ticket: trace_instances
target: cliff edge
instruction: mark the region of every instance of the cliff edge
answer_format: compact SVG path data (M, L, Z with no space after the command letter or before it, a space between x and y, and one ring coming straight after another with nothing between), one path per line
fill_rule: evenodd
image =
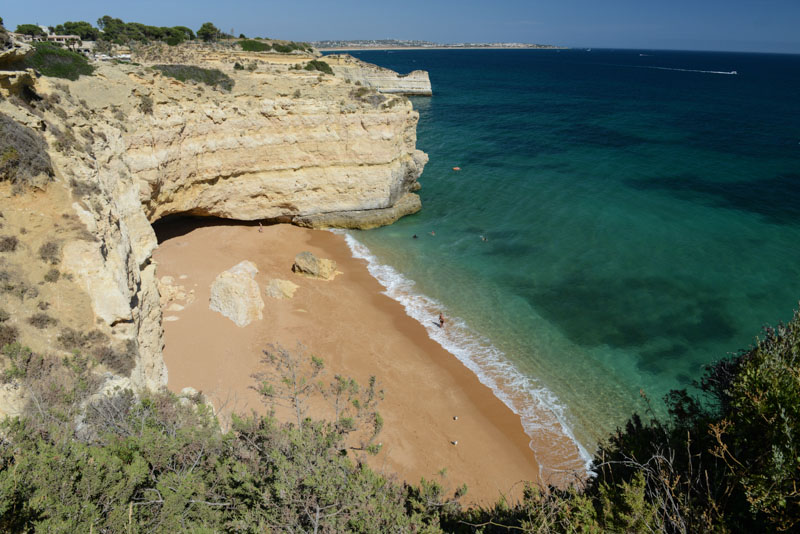
M356 85L344 77L302 67L315 58L192 47L151 46L136 50L133 63L94 63L94 74L72 81L43 77L11 65L3 66L6 82L0 88L0 118L23 133L3 139L2 153L16 166L16 155L35 137L49 165L35 177L6 173L0 180L2 235L19 241L19 247L0 254L0 277L16 276L22 285L3 284L2 291L12 318L3 324L17 332L13 337L36 351L94 350L94 340L105 340L97 353L107 383L119 387L159 389L166 384L167 372L162 359L163 337L156 270L151 254L158 244L151 224L165 216L182 214L291 223L312 227L368 228L390 223L420 209L417 180L428 158L415 147L417 115L407 98ZM53 321L37 328L23 318L36 315L39 304L24 288L44 287L50 301L61 303L47 312ZM46 263L39 269L27 269L43 246L52 241L57 249L58 280L46 283ZM12 382L2 386L0 413L15 413L21 396ZM27 53L14 44L14 64Z

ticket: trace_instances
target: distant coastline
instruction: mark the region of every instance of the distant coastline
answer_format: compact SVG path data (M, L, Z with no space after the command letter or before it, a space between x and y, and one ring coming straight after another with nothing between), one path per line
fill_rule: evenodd
M491 49L495 50L499 49L512 50L566 50L570 47L559 47L555 46L543 47L519 47L497 46L450 46L443 45L439 46L423 47L397 46L393 47L385 46L368 47L360 46L348 47L326 48L315 47L319 52L353 51L374 50L378 51L389 50L468 50Z
M425 41L383 40L355 40L349 41L345 40L337 41L325 40L310 43L321 52L356 50L390 50L461 49L537 49L545 50L560 49L568 49L569 47L551 45L524 43L458 43L444 44Z

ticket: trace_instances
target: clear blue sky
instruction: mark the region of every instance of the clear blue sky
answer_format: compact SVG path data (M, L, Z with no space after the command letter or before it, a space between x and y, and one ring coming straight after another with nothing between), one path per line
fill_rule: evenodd
M3 2L0 15L11 30L21 23L53 25L69 20L85 20L93 23L106 14L128 21L161 26L186 25L196 30L204 21L211 21L224 30L249 35L308 41L327 39L418 39L439 42L531 42L580 47L651 48L785 52L800 53L800 0L413 0L386 2L354 0L273 0L111 1L28 0Z

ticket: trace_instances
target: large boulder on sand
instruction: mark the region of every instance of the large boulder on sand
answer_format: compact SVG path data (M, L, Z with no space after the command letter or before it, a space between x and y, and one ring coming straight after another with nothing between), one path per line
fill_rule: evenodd
M299 286L288 280L276 279L271 279L265 289L265 293L272 298L281 299L287 298L291 299Z
M292 267L293 272L316 278L328 280L332 279L336 274L336 264L333 260L318 258L309 252L305 251L296 255L294 263Z
M261 297L259 287L254 278L258 270L253 262L245 260L217 276L211 287L209 308L220 313L231 320L239 327L247 326L251 321L263 319L262 311L264 307L264 303Z

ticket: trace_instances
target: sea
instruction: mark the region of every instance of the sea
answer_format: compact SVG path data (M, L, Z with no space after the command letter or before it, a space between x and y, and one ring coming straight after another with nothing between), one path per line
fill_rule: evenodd
M353 254L368 261L370 271L430 335L471 370L520 416L538 460L551 469L567 468L551 445L569 439L588 469L597 446L635 412L647 416L665 415L664 396L673 389L694 387L707 365L751 347L765 326L789 320L800 299L800 55L642 50L574 49L566 50L407 50L351 52L357 58L404 73L419 69L429 71L434 96L410 98L419 114L417 146L431 157L420 179L423 210L384 228L346 233ZM433 324L441 311L447 319L446 329Z

